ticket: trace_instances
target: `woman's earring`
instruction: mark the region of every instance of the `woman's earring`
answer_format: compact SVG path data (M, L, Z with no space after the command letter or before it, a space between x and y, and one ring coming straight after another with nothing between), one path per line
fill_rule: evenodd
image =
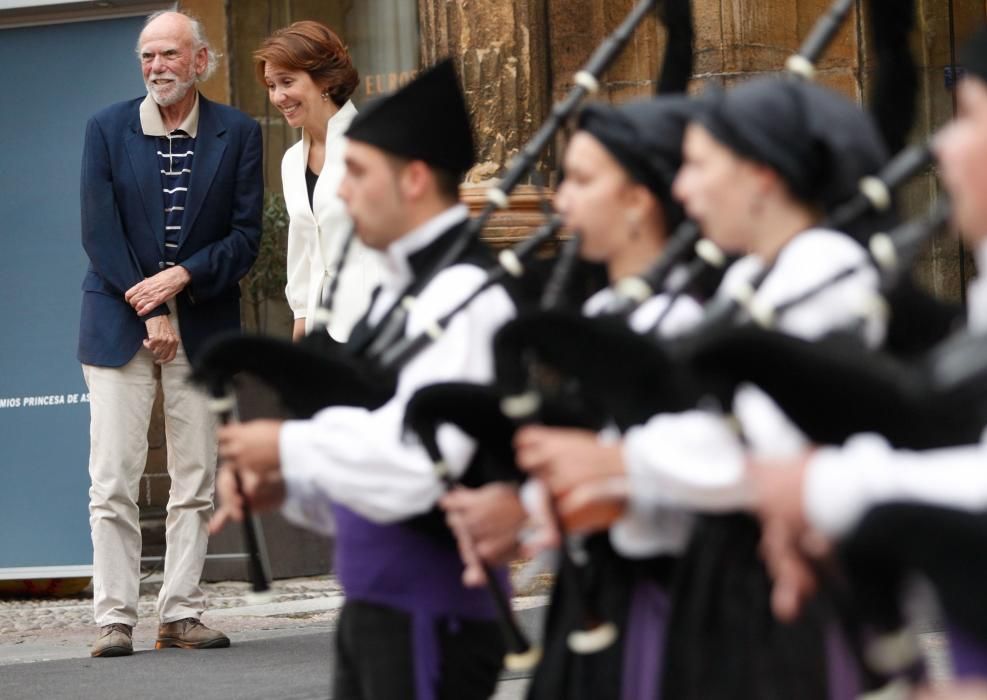
M640 218L636 215L629 215L628 220L630 231L629 236L631 240L637 240L640 235Z
M324 102L328 102L330 98L330 93L328 89L325 89L321 94L321 96Z

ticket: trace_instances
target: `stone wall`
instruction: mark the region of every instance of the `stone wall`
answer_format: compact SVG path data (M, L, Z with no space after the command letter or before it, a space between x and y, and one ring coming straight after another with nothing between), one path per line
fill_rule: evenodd
M425 62L449 54L459 60L481 140L481 165L470 174L466 198L480 207L485 183L498 175L556 102L572 87L572 76L635 5L637 0L549 0L539 3L528 0L419 0ZM701 90L706 83L729 85L752 75L779 71L829 6L832 0L693 0L696 51L692 91ZM921 75L917 122L911 140L925 140L953 115L954 103L944 79L945 69L953 62L953 50L984 20L987 9L983 0L916 0L918 20L912 44ZM869 56L869 29L864 0L860 0L820 63L818 81L865 103L874 67ZM600 99L618 102L653 93L665 43L664 27L649 16L632 38L626 50L604 76ZM916 275L925 286L945 298L959 298L973 266L952 235L940 235L919 263ZM902 205L910 216L926 209L939 188L932 169L905 188ZM504 225L495 234L499 241L520 237L537 216L517 217L530 210L531 191L526 191L511 215L521 226ZM561 137L539 163L539 171L550 183L564 141ZM545 18L545 26L519 24Z

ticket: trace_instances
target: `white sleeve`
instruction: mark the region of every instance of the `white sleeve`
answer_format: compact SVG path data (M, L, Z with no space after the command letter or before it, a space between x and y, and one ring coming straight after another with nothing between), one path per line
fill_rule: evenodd
M280 435L280 458L290 501L298 494L319 493L323 499L339 501L372 521L384 523L398 521L430 510L443 490L424 449L401 434L406 403L417 389L432 383L457 380L488 382L492 376L491 340L495 331L515 314L513 304L502 287L493 287L479 296L466 310L455 317L445 334L410 362L400 374L395 396L376 411L344 406L326 408L307 421L289 421L283 424ZM430 322L450 309L484 278L482 269L461 265L442 272L425 290L409 317L407 335L416 335ZM454 474L461 474L471 460L475 446L466 436L446 425L438 433L439 447Z
M686 511L646 502L645 499L630 497L625 515L614 523L609 530L610 541L616 552L627 558L636 559L650 557L661 554L678 554L686 549L692 530L693 514Z
M977 334L987 333L987 242L982 242L977 247L975 251L977 266L980 275L969 284L967 293L968 325L971 332Z
M870 508L884 503L907 501L945 506L965 510L983 510L987 505L987 447L983 444L916 452L894 449L881 437L871 434L852 437L843 447L821 448L810 460L807 469L803 495L807 519L812 526L829 537L839 537L851 530Z
M310 254L309 245L302 227L292 218L289 223L287 247L287 281L285 292L288 303L293 313L293 318L298 319L306 316L307 310L308 293L310 282Z
M298 222L296 217L290 216L289 210L289 221L287 245L287 282L285 290L286 298L295 319L306 317L310 279L311 251L306 228ZM282 183L286 188L291 180L287 173L289 162L292 158L290 150L285 155L282 161Z
M640 499L643 504L650 503L681 508L714 511L728 511L747 507L751 502L750 489L745 477L744 456L742 446L734 430L725 418L712 412L694 410L675 414L660 414L651 418L646 424L632 428L624 436L623 451L633 500Z

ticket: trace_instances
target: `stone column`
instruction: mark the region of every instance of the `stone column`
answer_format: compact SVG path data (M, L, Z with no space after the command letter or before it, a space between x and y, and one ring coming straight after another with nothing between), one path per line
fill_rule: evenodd
M548 0L551 44L551 66L555 99L561 99L573 85L573 77L607 36L617 28L635 4L637 0ZM616 103L652 94L659 64L664 50L664 32L652 15L643 21L613 65L602 77L600 98Z
M953 0L951 17L948 5L934 0L917 0L917 33L920 40L912 42L919 70L918 114L911 140L915 142L928 139L955 115L954 96L946 78L947 68L952 66L956 52L985 18L985 4L980 0ZM966 283L975 271L972 260L952 233L944 233L935 238L920 261L916 273L920 282L940 297L958 299L962 296ZM939 194L941 187L932 170L907 186L904 197L905 208L909 215L916 215L925 210L931 200Z
M746 75L780 70L788 56L796 50L816 20L829 6L830 0L693 0L695 35L694 77L699 81L713 81L727 84ZM557 97L571 84L571 77L587 59L594 48L614 30L636 4L636 0L550 0L552 65ZM625 50L604 78L603 98L616 102L653 93L664 55L665 29L654 17L647 17ZM859 98L857 21L854 12L820 63L821 81Z

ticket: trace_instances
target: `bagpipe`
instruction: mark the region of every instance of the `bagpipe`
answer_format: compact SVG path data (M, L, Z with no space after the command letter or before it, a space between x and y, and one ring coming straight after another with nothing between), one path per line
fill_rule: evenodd
M528 240L501 254L498 266L488 270L485 283L450 313L428 325L424 334L410 339L404 336L405 319L417 303L410 284L375 327L380 329L370 346L358 356L350 354L344 346L332 340L324 330L331 315L332 294L340 274L337 266L330 291L317 318L317 330L297 343L266 337L236 335L216 338L202 352L191 379L208 389L219 412L228 419L235 404L232 379L241 372L255 377L276 391L286 409L297 418L309 417L326 406L341 405L377 408L393 397L399 371L440 337L454 316L486 289L500 282L505 275L520 276L539 244L554 235L561 224L553 219ZM496 209L507 208L510 194L586 96L599 91L601 75L615 60L646 16L657 7L656 0L641 0L597 49L574 78L574 85L565 98L553 106L547 119L508 168L496 187L487 190L485 207L469 228L416 282L428 281L458 260L477 238ZM508 634L509 651L508 666L531 666L538 656L511 616L509 603L501 590L492 590ZM255 587L267 587L249 518L246 531ZM665 12L679 21L688 18L688 53L691 58L691 14L682 11L683 0L667 0ZM422 440L435 462L435 476L449 489L456 483L427 439ZM675 38L675 53L683 53L682 38ZM338 267L345 263L345 253L338 258ZM490 586L496 586L496 578L488 575Z

